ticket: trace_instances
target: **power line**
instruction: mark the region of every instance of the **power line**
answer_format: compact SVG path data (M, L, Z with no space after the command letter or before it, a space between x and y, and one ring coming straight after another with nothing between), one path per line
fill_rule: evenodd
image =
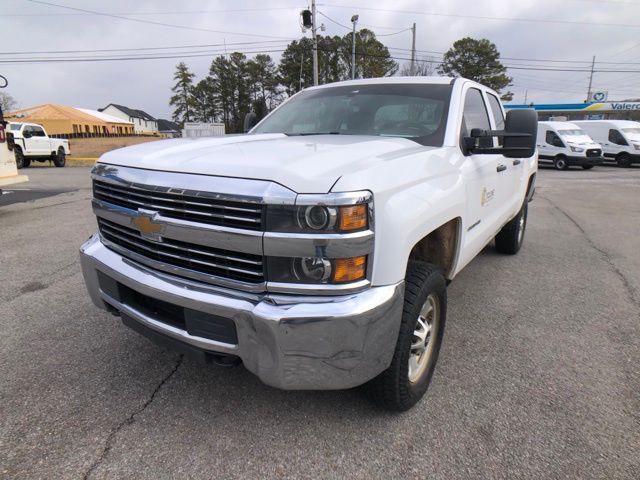
M19 54L53 54L76 53L89 53L112 52L138 51L151 50L164 50L188 48L202 48L222 46L244 45L265 44L282 43L282 40L269 40L267 41L241 42L229 43L207 44L158 47L144 47L126 48L104 49L74 50L37 51L27 51L5 52L1 52L0 55Z
M349 9L355 9L393 13L400 13L414 15L459 18L467 18L479 20L502 21L509 21L535 23L568 24L571 25L583 25L630 28L640 28L640 24L625 24L597 22L590 22L567 20L541 19L537 19L517 17L500 17L473 15L453 14L437 12L431 12L404 10L387 9L372 7L359 7L343 5L329 4L323 4L327 7Z
M196 52L180 52L176 54L166 55L163 53L153 55L145 54L130 54L126 56L114 57L78 57L56 58L16 58L0 60L0 63L5 64L44 63L79 62L91 62L108 61L131 60L166 59L173 58L184 58L208 56L218 53L218 51L205 52L200 51ZM535 66L505 64L506 69L552 72L583 72L587 73L591 71L590 69L571 68L550 68ZM360 51L355 53L361 57L376 58L388 58L396 60L410 61L410 58L390 55L375 55ZM593 69L597 73L640 73L640 70L618 69ZM238 53L272 53L283 52L285 49L273 49L269 50L247 51ZM441 64L444 62L438 60L416 59L417 62L436 64ZM319 50L327 52L335 52L332 50L319 48Z
M123 16L143 16L166 15L188 15L214 13L237 13L282 10L291 10L300 7L297 5L293 5L289 7L273 7L251 8L225 9L201 10L158 11L154 12L109 12L104 14ZM29 13L7 14L0 14L0 17L38 17L61 16L83 16L102 15L102 13L57 13L49 12L47 13Z
M410 27L399 31L387 34L381 34L375 35L378 37L382 37L396 35L408 31L412 30L412 27Z
M351 27L346 26L343 24L333 19L322 12L318 10L317 13L333 23L350 31L351 31Z
M216 50L218 51L174 54L169 55L159 54L155 56L149 56L145 57L141 56L97 57L51 58L36 58L22 59L0 60L0 64L35 64L58 63L73 63L90 62L94 63L101 62L120 61L143 60L172 59L192 58L201 57L210 57L213 55L224 55L224 50ZM238 52L245 54L263 54L284 52L286 49L272 49L270 50L258 50Z
M41 0L26 0L30 2L43 5L56 7L85 13L113 18L134 22L187 30L232 35L268 38L290 40L287 38L270 35L216 30L197 27L193 27L182 25L132 18L120 15L101 12L58 4Z

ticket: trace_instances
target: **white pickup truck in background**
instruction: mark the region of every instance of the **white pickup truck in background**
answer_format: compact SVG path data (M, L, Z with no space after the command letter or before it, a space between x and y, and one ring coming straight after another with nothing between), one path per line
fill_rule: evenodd
M8 130L13 136L15 144L15 157L18 168L26 168L34 161L42 162L51 161L57 167L64 167L66 162L66 156L70 154L69 141L65 139L52 138L48 136L45 130L41 125L30 123L21 123L13 122L8 124Z
M470 80L435 77L395 77L342 82L307 89L290 98L244 135L211 138L166 140L116 150L103 155L92 172L94 209L100 231L81 247L82 270L93 303L121 317L124 324L157 342L194 356L225 365L241 362L267 384L284 389L342 389L368 383L373 399L392 410L407 410L423 396L432 378L444 332L448 283L492 240L498 252L515 255L523 244L528 208L535 189L537 117L533 110L504 111L497 93Z
M24 175L18 175L14 152L14 146L13 136L6 130L8 125L3 116L2 108L0 106L0 194L2 194L2 188L14 184L28 181L28 177Z

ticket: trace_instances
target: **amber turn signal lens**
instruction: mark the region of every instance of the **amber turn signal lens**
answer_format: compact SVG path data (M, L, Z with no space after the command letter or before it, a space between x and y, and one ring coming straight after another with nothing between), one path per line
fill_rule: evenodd
M342 231L349 231L362 229L367 227L368 220L367 219L367 205L361 204L362 205L349 206L340 208L340 212L339 229Z
M334 266L333 281L336 283L350 282L362 279L366 274L366 256L361 256L352 258L336 259L334 262Z

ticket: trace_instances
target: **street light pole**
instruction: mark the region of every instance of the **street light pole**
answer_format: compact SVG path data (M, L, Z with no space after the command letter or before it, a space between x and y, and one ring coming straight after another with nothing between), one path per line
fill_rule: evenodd
M353 23L352 42L352 79L355 79L356 73L356 26L359 16L354 14L351 18L351 22Z
M316 6L316 1L312 0L312 28L313 46L312 50L313 56L313 78L314 86L318 86L318 55L317 51L318 47L317 38L317 31L316 27L317 23Z

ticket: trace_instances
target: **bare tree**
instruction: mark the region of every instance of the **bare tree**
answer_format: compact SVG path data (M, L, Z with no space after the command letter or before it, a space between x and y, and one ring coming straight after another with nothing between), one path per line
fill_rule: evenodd
M0 92L0 106L4 112L8 112L17 109L17 103L15 99L9 94L5 92Z
M400 73L401 76L433 76L436 72L436 61L431 57L425 57L421 59L416 59L414 67L413 72L411 70L411 66L410 62L405 63L402 67Z

